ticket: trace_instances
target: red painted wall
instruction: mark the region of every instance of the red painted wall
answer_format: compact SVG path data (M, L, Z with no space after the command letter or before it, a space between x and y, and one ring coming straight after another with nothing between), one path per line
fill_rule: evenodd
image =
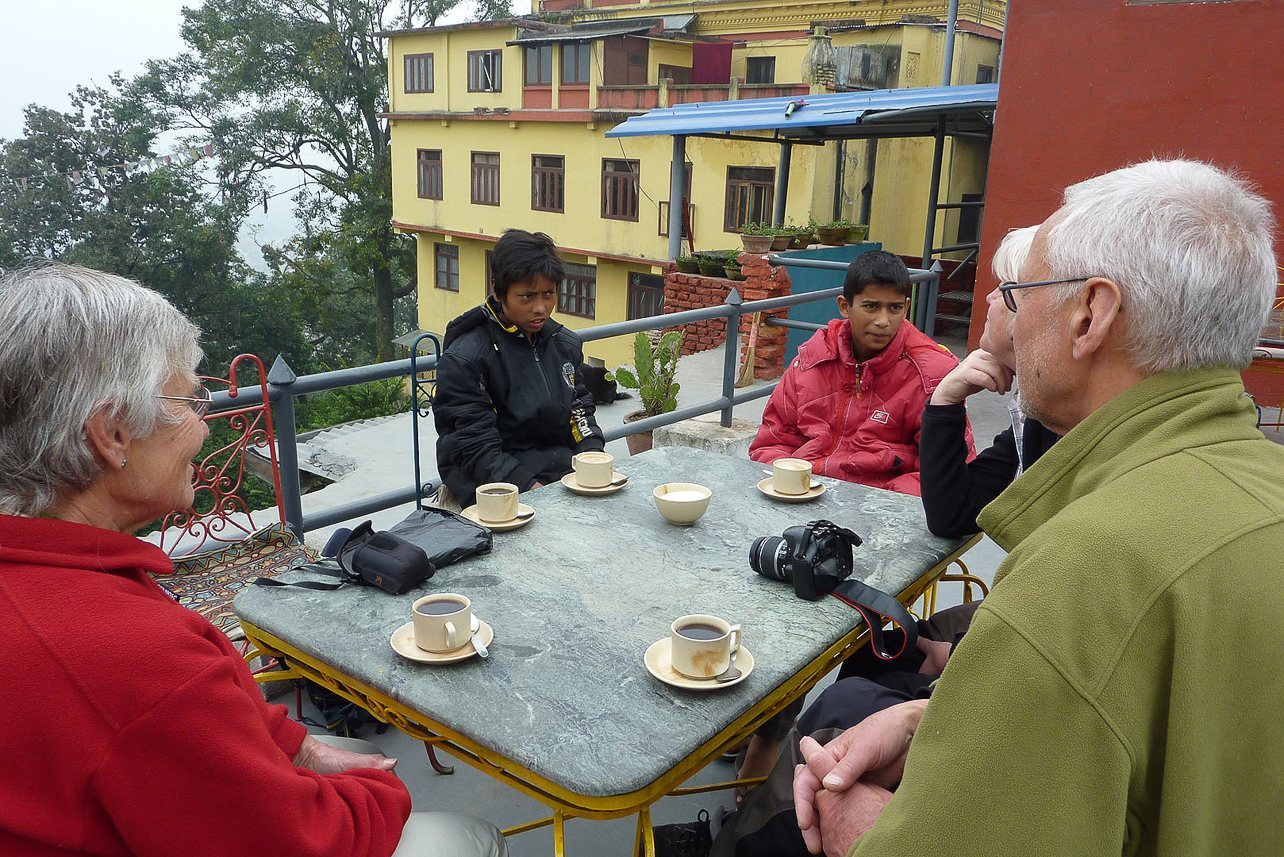
M1011 0L988 182L976 300L969 343L974 348L984 323L985 295L996 285L989 262L1005 231L1040 222L1058 208L1062 189L1077 181L1153 156L1181 156L1239 168L1274 203L1276 218L1284 219L1284 0L1243 0L1128 6L1125 0Z

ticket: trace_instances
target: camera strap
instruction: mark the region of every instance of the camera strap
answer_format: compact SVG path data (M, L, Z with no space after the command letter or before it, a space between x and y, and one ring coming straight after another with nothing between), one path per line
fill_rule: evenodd
M876 656L884 660L890 660L916 648L917 632L917 623L905 607L891 595L857 580L849 578L836 586L832 591L833 595L860 613L870 631L870 645ZM884 643L883 625L888 619L899 626L904 632L901 649L890 653Z

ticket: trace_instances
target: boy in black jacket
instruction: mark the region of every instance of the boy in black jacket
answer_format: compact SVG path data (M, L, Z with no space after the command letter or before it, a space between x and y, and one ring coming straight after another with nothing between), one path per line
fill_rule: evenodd
M594 403L579 374L584 352L579 336L551 318L565 271L550 236L511 228L501 236L492 253L493 294L483 303L448 323L438 369L434 416L438 435L437 454L439 472L444 484L462 506L473 504L478 485L496 481L512 482L525 492L571 473L571 456L578 452L604 449L604 436L595 419Z

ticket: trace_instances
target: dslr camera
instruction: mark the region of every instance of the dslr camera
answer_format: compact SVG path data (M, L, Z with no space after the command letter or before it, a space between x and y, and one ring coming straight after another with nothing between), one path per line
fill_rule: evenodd
M814 601L828 593L851 574L853 567L852 548L863 543L860 536L827 520L817 520L807 524L786 528L781 536L763 536L755 540L751 546L749 560L752 569L764 577L793 583L797 597Z

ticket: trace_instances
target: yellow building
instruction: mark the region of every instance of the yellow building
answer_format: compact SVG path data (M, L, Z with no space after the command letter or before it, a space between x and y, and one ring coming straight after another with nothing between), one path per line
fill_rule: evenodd
M449 320L484 299L488 252L504 229L516 227L551 234L569 265L559 299L559 320L574 329L657 313L662 295L662 266L668 257L668 205L672 144L668 137L607 139L604 132L628 117L662 105L809 93L804 75L813 27L826 27L836 56L838 88L875 89L930 85L941 81L946 3L870 0L781 3L767 7L744 0L705 0L699 4L537 0L540 8L529 18L391 32L389 52L394 224L417 237L420 328L440 334ZM843 218L870 224L870 237L896 253L918 256L922 251L933 144L931 140L883 140L794 147L785 217L799 223ZM692 138L687 141L690 237L698 251L738 247L741 225L772 218L779 146L765 141ZM1005 3L974 0L961 6L952 68L955 83L989 82L995 73ZM949 140L941 201L959 201L983 188L988 144ZM633 355L626 337L586 345L586 354L613 367ZM957 209L940 214L936 234L949 244L960 229Z

